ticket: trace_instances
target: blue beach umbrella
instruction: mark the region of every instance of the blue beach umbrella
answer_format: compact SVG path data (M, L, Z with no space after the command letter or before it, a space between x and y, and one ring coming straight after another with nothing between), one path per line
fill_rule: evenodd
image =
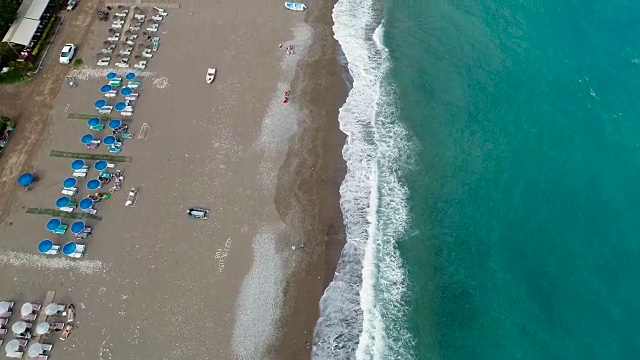
M122 125L122 121L119 119L111 119L108 124L109 128L113 129L114 130L121 126Z
M75 171L76 170L82 169L85 165L85 164L84 160L80 159L76 159L71 162L71 169ZM88 135L90 135L89 133Z
M38 246L38 251L41 253L46 253L52 249L53 247L53 243L52 241L48 239L45 239L41 241Z
M125 79L128 80L133 80L136 76L136 74L132 72L129 72L125 74Z
M88 198L85 198L81 200L79 204L80 209L84 210L91 209L94 203L92 199ZM99 184L99 181L98 182Z
M91 143L94 139L94 136L91 134L86 134L81 137L81 143L85 145L87 145Z
M71 201L71 200L69 197L63 196L57 199L55 204L58 208L62 208L68 206Z
M100 180L96 179L91 179L93 180L89 180L86 185L89 190L95 190L99 188L100 188Z
M100 89L101 92L103 93L107 93L112 90L112 86L107 84L105 85L103 85Z
M117 76L118 75L114 72L109 72L106 76L106 77L108 80L112 80L116 78Z
M107 136L103 139L103 143L106 145L111 145L115 143L116 142L116 138L114 136L110 135L108 136Z
M127 105L125 102L119 102L115 104L114 109L117 111L121 111L125 109Z
M76 250L77 248L77 244L74 242L68 242L62 247L62 251L64 255L69 255L73 254Z
M29 173L23 173L25 174L21 174L18 179L18 184L21 186L25 187L30 185L34 182L35 178L33 174Z
M94 104L94 106L96 109L100 109L106 106L107 105L107 101L103 99L99 99L101 100L97 100Z
M63 188L74 188L77 183L77 179L72 177L68 178L66 178L63 182Z
M128 96L132 94L133 90L129 87L123 87L125 88L121 89L121 95L126 96Z
M88 118L87 124L89 127L93 127L99 125L100 123L100 119L97 117L93 117L89 119Z
M98 160L94 165L95 170L100 171L102 171L107 168L108 164L107 161L103 160Z
M52 231L54 231L58 229L62 223L60 222L62 221L56 218L52 218L47 222L46 226L47 230Z
M75 221L71 226L71 231L75 234L77 234L81 232L85 229L85 223L82 221Z

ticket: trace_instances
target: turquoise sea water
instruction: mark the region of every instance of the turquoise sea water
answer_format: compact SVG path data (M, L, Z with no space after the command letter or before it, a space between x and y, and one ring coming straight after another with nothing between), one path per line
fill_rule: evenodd
M396 240L405 276L400 309L379 307L379 315L386 328L405 327L412 340L402 342L416 359L636 359L640 357L640 305L640 20L640 2L598 0L590 2L540 0L536 2L404 0L384 3L384 41L390 65L385 78L397 92L397 121L407 129L412 145L413 168L399 175L407 191L408 225ZM376 354L360 358L402 359L391 345L398 335L391 333ZM389 282L376 281L374 288L379 295L388 290Z

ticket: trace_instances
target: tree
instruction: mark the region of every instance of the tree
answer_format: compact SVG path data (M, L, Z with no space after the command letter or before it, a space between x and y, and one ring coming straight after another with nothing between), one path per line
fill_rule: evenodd
M17 11L20 5L21 1L17 0L0 0L0 34L4 35L17 16Z

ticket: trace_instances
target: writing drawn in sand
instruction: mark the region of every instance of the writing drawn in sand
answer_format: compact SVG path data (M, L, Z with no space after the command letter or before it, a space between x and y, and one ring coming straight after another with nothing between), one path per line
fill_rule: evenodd
M226 241L223 248L216 249L215 258L218 262L218 272L221 273L224 271L225 266L225 262L229 252L232 241L230 237Z

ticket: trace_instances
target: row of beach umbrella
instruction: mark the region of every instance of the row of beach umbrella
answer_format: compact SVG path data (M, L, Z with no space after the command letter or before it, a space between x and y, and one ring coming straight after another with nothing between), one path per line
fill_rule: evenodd
M121 119L111 119L108 123L108 127L113 130L115 130L121 127L123 123ZM93 117L89 119L88 118L87 125L90 127L95 127L101 124L101 119L97 117Z
M80 140L83 145L88 145L92 143L95 139L94 135L89 133L87 133L82 136ZM102 139L102 142L106 145L111 145L117 142L117 138L113 135L109 135Z

